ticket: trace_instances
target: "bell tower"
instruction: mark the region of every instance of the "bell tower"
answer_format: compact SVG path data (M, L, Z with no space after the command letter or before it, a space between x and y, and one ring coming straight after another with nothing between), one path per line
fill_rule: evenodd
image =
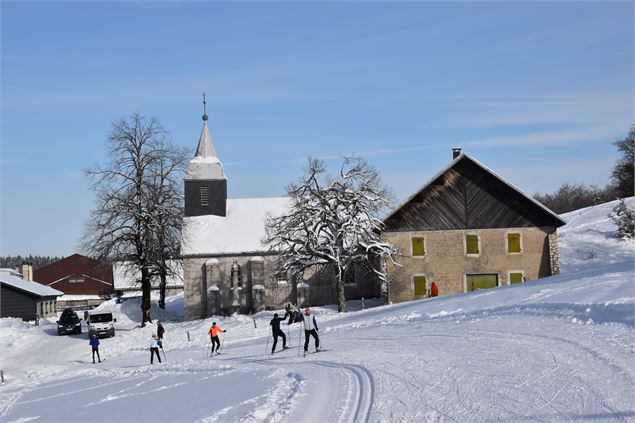
M186 217L206 215L226 216L227 190L227 181L222 165L217 156L208 127L208 116L206 112L206 94L203 93L204 116L202 116L203 126L195 156L188 164L184 178L185 204L185 209L184 213Z

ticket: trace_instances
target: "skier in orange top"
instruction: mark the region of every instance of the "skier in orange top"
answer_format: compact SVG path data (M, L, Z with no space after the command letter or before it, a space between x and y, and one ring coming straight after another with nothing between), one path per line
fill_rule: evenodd
M221 354L218 350L220 347L220 341L218 335L219 331L224 333L228 331L220 329L219 325L218 327L214 321L208 332L208 335L209 333L211 339L212 345L211 353L213 354L216 346L217 354Z

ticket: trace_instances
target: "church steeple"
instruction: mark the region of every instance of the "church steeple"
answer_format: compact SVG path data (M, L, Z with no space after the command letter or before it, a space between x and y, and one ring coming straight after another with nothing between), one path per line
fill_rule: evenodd
M213 215L226 216L227 182L222 165L217 156L208 127L208 117L206 111L206 96L204 92L203 97L204 110L203 125L195 156L188 164L184 178L185 188L185 216Z

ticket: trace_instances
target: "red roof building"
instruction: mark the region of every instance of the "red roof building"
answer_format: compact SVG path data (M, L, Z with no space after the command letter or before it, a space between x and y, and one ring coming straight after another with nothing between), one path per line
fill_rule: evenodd
M110 264L101 262L79 254L72 255L43 267L34 270L33 278L40 283L63 292L65 295L89 295L114 294L112 265Z

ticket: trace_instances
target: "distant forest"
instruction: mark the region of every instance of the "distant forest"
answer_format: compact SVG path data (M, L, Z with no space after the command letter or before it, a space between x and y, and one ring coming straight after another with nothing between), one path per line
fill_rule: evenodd
M587 186L583 184L576 184L564 183L557 192L545 194L536 193L533 197L554 212L560 214L590 206L628 197L635 195L635 180L634 171L635 149L635 124L630 129L628 135L613 142L620 155L611 173L611 182L604 187L600 187L595 185Z
M17 256L10 256L0 257L0 268L6 268L19 269L24 262L32 264L34 269L42 267L62 259L64 257L50 256L32 256L34 255L24 256L19 255Z

